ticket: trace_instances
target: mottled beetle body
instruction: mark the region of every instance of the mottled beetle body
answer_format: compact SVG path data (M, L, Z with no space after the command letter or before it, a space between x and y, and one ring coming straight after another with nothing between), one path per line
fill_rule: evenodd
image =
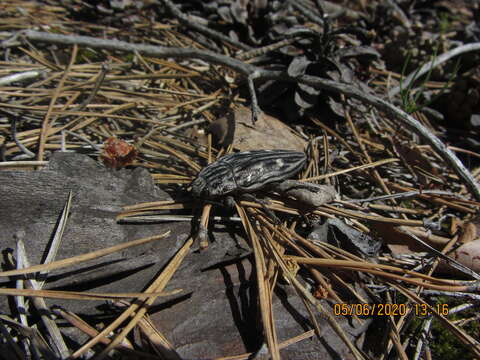
M306 156L304 153L287 150L256 150L230 154L225 156L201 170L197 177L192 183L192 196L205 199L214 198L241 193L253 192L259 190L272 183L279 182L292 177L302 169L306 161Z

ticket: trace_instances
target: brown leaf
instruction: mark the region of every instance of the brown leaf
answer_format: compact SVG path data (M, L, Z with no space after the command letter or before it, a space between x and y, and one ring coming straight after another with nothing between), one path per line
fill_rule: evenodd
M425 186L429 184L430 180L427 174L433 175L433 177L437 178L441 181L444 181L439 177L439 173L436 168L434 168L430 162L418 149L411 145L405 142L401 142L394 138L393 137L392 141L394 149L405 164L417 176L418 180L421 184Z
M480 272L480 240L475 240L462 245L453 252L450 256L463 265L471 269L476 272Z
M114 137L110 137L104 144L104 148L103 152L101 156L103 163L108 167L118 169L126 166L131 164L135 159L137 157L138 153L134 146L130 145L123 140L118 139Z
M480 239L480 218L475 218L470 221L463 224L460 229L459 242L462 243L468 243Z
M212 133L217 144L222 147L226 147L233 142L234 148L243 151L257 149L284 149L289 150L304 151L306 144L305 140L296 135L291 128L279 120L266 114L261 113L255 125L252 125L251 118L251 109L244 107L240 107L228 115L217 120L210 125L208 131Z

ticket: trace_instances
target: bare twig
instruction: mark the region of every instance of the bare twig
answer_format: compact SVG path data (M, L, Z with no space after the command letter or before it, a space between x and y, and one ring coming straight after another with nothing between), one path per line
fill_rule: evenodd
M60 93L67 78L71 68L75 62L78 50L78 46L74 45L71 58L69 63L66 68L61 79L50 100L49 107L42 123L42 127L39 139L39 144L37 158L38 161L42 161L43 159L45 147L49 133L49 131L53 125L55 118L51 119L51 115L53 111L54 106Z
M252 73L251 75L249 75L247 79L249 92L250 94L251 99L252 115L252 122L254 125L257 120L260 113L260 109L259 108L255 89L254 82L254 77Z
M463 265L454 259L445 255L429 245L414 234L410 231L402 229L401 228L401 232L405 233L413 239L422 246L428 249L430 252L446 261L449 265L460 271L465 274L467 274L478 281L480 279L480 275L471 269Z
M475 179L451 150L447 148L443 142L417 120L400 109L382 99L350 85L319 77L304 75L297 77L293 77L284 72L265 70L224 55L214 53L209 51L187 48L175 48L138 44L133 44L116 40L97 39L92 37L59 35L33 31L29 30L23 33L26 38L32 41L41 41L60 44L73 45L71 44L121 51L137 52L159 57L190 58L197 58L217 64L223 65L237 71L253 81L259 79L281 80L290 82L307 84L314 87L342 93L365 102L387 113L412 129L426 141L453 169L464 182L476 199L480 201L480 188Z
M24 154L21 158L18 157L14 160L18 159L18 160L34 158L35 156L36 155L27 148L18 140L16 132L17 128L16 127L17 117L16 115L6 111L0 108L0 112L2 112L6 114L11 117L11 133L12 137L16 144L19 148Z
M29 71L8 75L0 78L0 86L5 86L9 85L14 82L18 82L27 80L34 79L44 74L44 71L38 70L32 70L34 71Z
M308 8L307 6L303 4L299 1L289 1L289 4L297 10L305 17L309 20L321 26L324 24L324 20L319 16L313 13L312 9Z
M207 120L205 119L199 119L195 120L192 120L181 124L173 127L169 129L169 132L173 132L186 128L201 124L207 122Z
M265 46L253 49L249 51L245 51L243 52L237 53L236 58L243 61L252 59L268 53L286 46L291 44L298 40L301 37L293 36Z
M32 295L31 299L37 311L40 313L41 319L49 334L56 349L58 354L63 358L67 358L70 354L67 346L64 341L63 337L55 321L51 319L48 315L50 312L46 303L44 299L39 297L33 297ZM21 263L26 267L30 266L24 246L23 241L19 241L17 245L19 250L18 257L21 258ZM44 283L40 283L33 279L26 279L29 288L36 290L41 290Z
M359 19L367 17L362 13L351 9L343 5L338 4L330 1L321 1L323 7L326 12L329 13L329 18L333 19L343 15L344 16L351 19Z
M34 167L40 166L44 166L48 165L48 161L8 161L6 162L0 162L0 168L20 167L31 166L36 166Z
M83 111L91 102L96 95L105 78L106 75L109 70L109 66L107 63L103 64L102 65L101 70L95 80L95 84L88 97L80 104L78 108L72 110L75 111Z
M28 30L22 33L25 38L31 41L43 42L67 45L76 45L100 49L105 49L124 52L130 52L134 53L137 51L143 55L155 56L161 58L173 58L182 59L197 58L212 63L226 66L247 76L255 71L257 67L242 62L227 56L219 54L206 50L202 50L191 48L179 48L139 44L134 44L127 42L112 39L101 39L87 36L67 35L50 34L50 33Z
M438 190L427 190L419 191L411 191L393 194L373 197L362 199L350 199L345 202L352 203L362 203L366 202L369 203L375 201L390 199L401 198L406 198L424 194L445 195L449 197L458 198L462 198L461 195L454 193L446 191Z
M85 137L68 130L63 130L62 133L62 151L66 151L65 140L65 134L68 134L81 140L87 143L95 150L100 152L101 150L101 148L96 144L91 141Z
M398 86L392 89L388 93L388 97L391 98L396 95L404 88L408 88L410 84L418 78L427 73L432 69L449 60L457 56L467 52L477 51L480 50L480 43L470 43L472 44L463 45L446 52L439 56L435 58L431 61L425 64L418 70L416 70L409 74L402 82L402 86Z
M401 21L402 25L406 28L410 28L411 27L411 23L410 21L404 12L401 8L395 1L391 0L388 0L384 2L388 6L394 11L394 14L397 19Z

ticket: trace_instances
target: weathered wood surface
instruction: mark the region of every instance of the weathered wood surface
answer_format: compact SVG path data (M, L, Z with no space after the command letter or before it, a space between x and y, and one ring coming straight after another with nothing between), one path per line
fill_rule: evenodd
M116 223L115 218L122 206L140 202L169 199L168 194L156 188L146 170L108 170L88 157L76 153L54 153L47 168L40 171L0 171L0 247L3 252L15 249L15 234L24 230L24 239L31 264L40 263L70 190L73 190L73 202L70 216L57 259L62 259L171 230L171 235L164 239L69 268L56 270L50 274L45 288L106 292L129 292L142 291L182 245L190 233L190 222L140 225L124 225ZM211 235L212 242L206 251L189 253L166 290L184 289L179 295L158 299L149 313L156 325L174 345L184 358L208 358L257 350L261 342L255 276L252 272L252 261L249 257L233 262L212 266L242 251L237 245L247 248L242 239L233 239L231 234L240 232L217 224ZM280 341L299 334L310 327L307 314L300 300L288 286L280 284L274 298L274 309ZM282 359L330 359L329 353L333 348L341 354L346 354L345 346L339 342L338 338L321 319L324 341L308 340L292 345L282 351ZM89 315L88 319L93 324L98 321L109 323L115 315L105 315L102 301L89 302L46 299L48 306L59 305L80 315ZM74 329L61 328L71 339L80 343L87 339ZM11 304L3 296L0 300L0 311L11 314ZM1 286L13 287L15 282L0 278Z

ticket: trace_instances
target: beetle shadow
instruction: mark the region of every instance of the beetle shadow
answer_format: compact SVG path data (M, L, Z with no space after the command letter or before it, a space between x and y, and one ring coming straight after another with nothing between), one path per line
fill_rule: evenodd
M223 276L225 284L225 294L228 300L233 320L247 352L255 352L260 348L263 342L262 327L259 320L260 316L259 309L257 305L258 301L258 292L255 279L255 272L251 270L249 276L244 261L235 261L218 268ZM238 275L238 286L236 286L232 277L231 272L226 267L231 264L235 266L235 270ZM247 259L251 269L254 265L252 259ZM238 290L236 295L235 290Z
M227 297L233 320L247 352L254 353L259 350L265 341L263 327L261 323L261 314L258 302L259 297L253 256L249 256L241 261L225 261L215 266L221 273L223 277L225 285L225 296ZM274 291L276 300L276 324L288 323L286 330L291 332L293 327L299 327L305 332L310 330L314 327L308 314L299 310L299 304L292 300L292 296L298 296L289 292L282 286L277 286ZM324 340L319 340L332 359L339 359L341 358L338 352ZM277 328L278 333L283 329Z

